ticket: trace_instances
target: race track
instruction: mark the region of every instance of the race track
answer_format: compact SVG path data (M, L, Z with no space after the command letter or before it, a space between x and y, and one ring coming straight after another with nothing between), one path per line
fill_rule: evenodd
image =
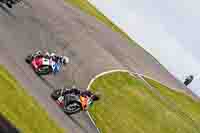
M0 63L6 66L8 70L12 73L29 92L33 96L45 107L53 119L63 127L70 133L95 133L96 131L94 127L85 113L81 113L70 117L66 116L49 97L50 93L53 89L65 86L70 86L75 83L78 86L82 88L86 88L90 80L96 75L102 72L114 69L127 69L131 71L147 75L173 88L184 88L184 86L180 83L171 75L154 59L140 47L135 45L131 45L125 40L120 37L118 33L114 33L107 27L100 23L94 18L87 15L69 5L62 0L30 0L24 2L10 10L0 4ZM55 76L50 75L43 78L39 78L24 61L26 55L39 49L52 50L70 57L70 64L64 68L62 72Z

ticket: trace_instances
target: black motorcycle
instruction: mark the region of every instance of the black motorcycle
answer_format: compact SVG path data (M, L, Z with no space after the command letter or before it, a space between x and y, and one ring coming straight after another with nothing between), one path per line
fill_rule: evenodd
M65 89L58 89L53 91L51 95L51 96L62 109L67 115L69 115L77 113L81 111L83 111L87 110L88 106L92 105L93 101L96 101L100 99L95 95L88 91L83 91L82 93L80 89L69 89L63 88Z
M185 79L184 84L187 86L193 81L194 77L193 75L190 75Z

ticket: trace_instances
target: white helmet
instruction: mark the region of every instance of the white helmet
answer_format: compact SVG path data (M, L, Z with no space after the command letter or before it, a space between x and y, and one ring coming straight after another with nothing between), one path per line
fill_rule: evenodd
M48 57L50 56L49 52L45 52L45 56L49 56Z
M53 57L57 54L54 53L51 53L50 56Z
M62 56L62 63L64 64L68 64L69 62L69 58L65 56Z
M76 85L72 85L72 89L77 89Z

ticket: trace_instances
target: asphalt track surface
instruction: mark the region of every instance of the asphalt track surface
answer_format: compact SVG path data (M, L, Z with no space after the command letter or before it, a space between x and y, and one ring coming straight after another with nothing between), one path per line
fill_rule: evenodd
M8 9L2 5L0 5L0 64L3 64L20 82L41 104L48 111L50 115L60 126L64 128L70 133L95 133L96 130L85 113L81 113L70 117L65 115L57 106L49 96L53 89L65 86L70 86L74 84L79 87L86 88L90 80L96 75L102 72L115 69L127 69L131 71L143 74L153 78L170 87L175 88L185 89L185 87L171 75L153 58L141 48L136 45L131 45L117 33L112 32L109 28L99 22L93 17L87 15L61 0L33 0L29 1L26 1L16 6L12 9ZM70 64L63 68L62 72L54 76L52 75L46 76L42 78L38 77L25 62L24 59L26 55L39 49L55 51L57 53L66 55L70 57Z

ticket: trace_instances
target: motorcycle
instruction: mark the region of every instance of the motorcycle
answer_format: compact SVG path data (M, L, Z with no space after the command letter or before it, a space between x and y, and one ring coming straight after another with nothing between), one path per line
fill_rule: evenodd
M184 84L187 86L193 81L194 77L193 75L190 75L185 79Z
M53 91L51 94L52 99L56 101L56 102L63 111L68 115L70 115L78 113L81 111L86 111L88 107L92 105L93 101L99 100L97 99L91 98L95 95L92 95L89 97L81 95L81 93L76 93L77 90L64 88L62 89L58 89Z
M49 56L42 54L42 52L41 51L37 51L36 53L31 54L26 57L25 61L32 66L33 70L39 75L46 75L52 73L56 74L56 73L60 71L62 65L67 65L65 64L69 63L69 58L65 56L59 56L55 57L58 59L54 60Z

